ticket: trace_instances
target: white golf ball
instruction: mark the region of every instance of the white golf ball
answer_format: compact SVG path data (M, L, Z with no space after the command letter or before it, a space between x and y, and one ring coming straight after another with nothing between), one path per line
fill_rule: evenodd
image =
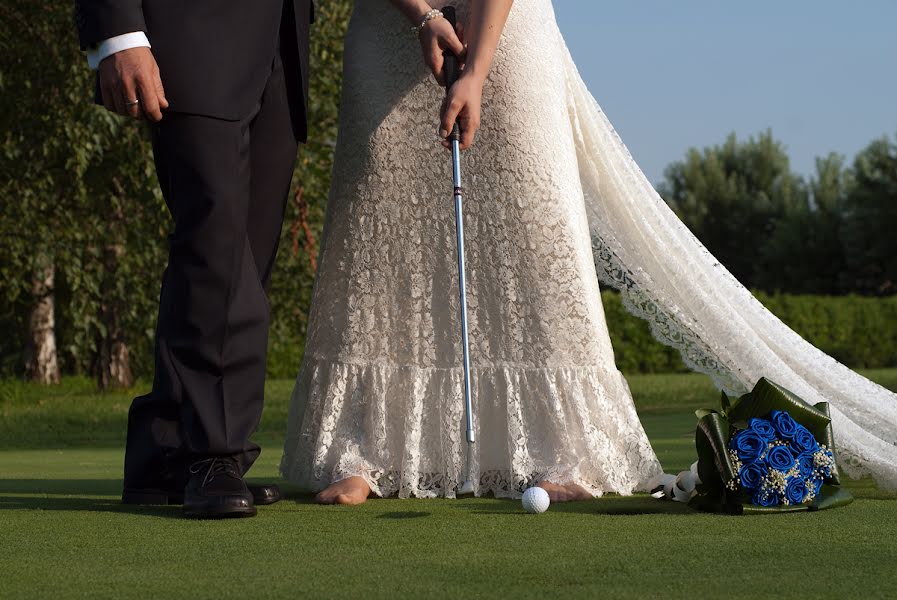
M522 502L523 508L529 513L536 514L545 512L549 508L550 500L548 493L542 487L530 487L523 493Z

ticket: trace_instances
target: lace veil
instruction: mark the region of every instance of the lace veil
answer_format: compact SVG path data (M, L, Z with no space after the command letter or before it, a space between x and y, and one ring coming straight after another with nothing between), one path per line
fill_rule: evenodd
M627 310L648 322L656 339L679 350L687 366L710 376L719 388L731 395L744 393L763 375L811 402L829 401L841 468L853 478L871 474L882 488L897 489L897 395L852 371L803 339L764 307L755 297L728 272L674 214L647 180L583 82L564 43L558 35L566 60L568 109L576 143L578 162L599 280L620 291Z

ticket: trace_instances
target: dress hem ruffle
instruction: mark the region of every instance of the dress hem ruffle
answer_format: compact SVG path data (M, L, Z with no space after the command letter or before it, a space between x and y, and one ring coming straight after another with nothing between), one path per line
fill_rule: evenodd
M336 360L306 356L296 384L281 474L305 491L316 492L337 481L354 476L362 477L378 497L452 498L463 477L466 443L463 431L463 370L459 367L418 367ZM620 372L597 366L547 367L517 366L471 367L471 382L477 440L474 446L474 471L480 475L474 495L518 499L525 489L545 480L558 484L579 484L596 497L608 492L626 495L645 490L662 471L636 413L625 379Z

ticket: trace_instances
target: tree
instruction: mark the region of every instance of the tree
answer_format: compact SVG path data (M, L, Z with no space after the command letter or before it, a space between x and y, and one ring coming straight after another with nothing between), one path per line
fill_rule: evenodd
M0 251L3 266L2 299L8 307L1 314L27 307L31 314L27 368L31 377L50 382L58 380L59 366L53 376L44 375L54 363L75 371L91 371L101 387L131 384L129 341L136 339L146 347L158 281L163 255L160 251L161 229L166 217L152 174L152 164L146 137L138 124L113 116L91 103L95 81L76 45L71 5L41 0L11 0L0 6L2 55L0 118L3 128L1 193L12 201L4 202L0 222L6 235ZM55 346L64 351L66 361L56 360ZM68 300L63 312L56 303L61 296ZM152 270L128 273L138 266Z
M810 181L808 202L797 205L775 220L772 233L759 248L766 270L756 273L755 286L768 291L783 291L802 294L840 294L844 289L845 256L841 236L845 212L845 203L851 180L851 174L844 166L843 158L835 154L816 159L816 174Z
M847 212L842 234L844 241L848 271L847 275L853 287L862 293L882 295L897 293L897 215L897 138L893 141L884 137L873 142L857 155L853 164L853 183L846 202Z
M0 120L4 134L3 145L2 186L4 201L1 219L6 236L2 247L4 301L25 306L30 312L26 368L30 378L48 383L59 380L56 336L55 297L58 270L57 247L60 231L56 225L59 201L70 189L69 175L83 164L84 153L73 153L66 143L67 132L63 123L74 116L67 85L72 74L71 61L60 56L62 46L53 42L71 19L57 10L44 11L52 8L50 2L27 2L19 0L3 4L0 10L4 26L0 35L0 49L3 57L1 77Z
M777 222L804 208L807 202L806 185L791 172L788 157L781 144L773 139L770 131L740 143L732 133L723 145L702 150L690 149L684 161L674 163L667 168L660 193L675 212L712 253L745 285L752 286L774 266L766 264L766 258L758 251L773 233Z

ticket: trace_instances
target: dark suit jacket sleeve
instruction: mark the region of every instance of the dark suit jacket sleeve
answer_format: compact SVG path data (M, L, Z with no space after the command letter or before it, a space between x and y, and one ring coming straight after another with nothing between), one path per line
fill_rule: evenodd
M147 32L142 7L142 0L76 0L75 19L79 34L80 48L84 50L105 40L122 34L139 31Z

